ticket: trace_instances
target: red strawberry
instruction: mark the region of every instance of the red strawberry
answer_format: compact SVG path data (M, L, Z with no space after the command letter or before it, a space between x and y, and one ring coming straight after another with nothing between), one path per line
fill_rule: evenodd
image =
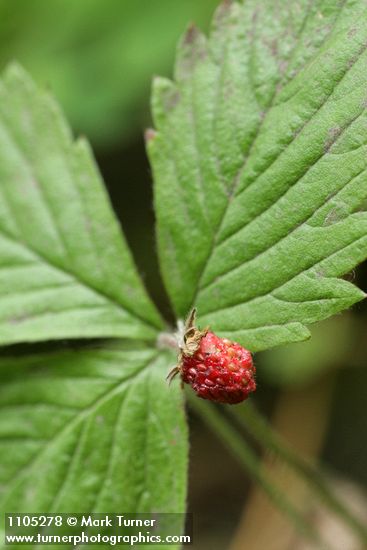
M208 330L201 331L194 326L195 312L193 310L186 324L178 366L168 375L171 379L179 372L183 382L190 384L199 397L217 402L234 404L245 400L251 392L255 391L256 387L254 378L255 368L252 359L251 353L240 345L225 338L220 338Z

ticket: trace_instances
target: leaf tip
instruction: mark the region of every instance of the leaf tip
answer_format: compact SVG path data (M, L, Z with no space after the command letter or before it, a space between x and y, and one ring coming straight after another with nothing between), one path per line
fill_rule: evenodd
M234 0L222 0L221 4L219 5L219 9L224 10L229 10L232 6L234 4Z
M175 84L169 79L162 77L156 77L153 79L152 94L152 104L154 125L159 128L161 122L178 104L180 100L180 94Z
M21 64L14 60L11 60L6 66L3 73L4 80L9 81L20 81L18 80L28 81L28 82L32 80L29 74L23 67Z
M157 133L154 129L150 128L147 128L144 133L144 137L146 144L150 143L156 137Z
M74 145L77 150L88 155L90 161L95 162L94 159L92 148L88 140L88 138L84 135L79 135L75 141Z
M227 26L231 18L231 15L235 15L239 13L233 10L239 7L238 3L233 0L223 0L218 6L214 14L212 25L214 29L219 29L224 26Z
M175 71L175 77L177 81L185 80L186 78L190 78L195 69L199 63L201 61L207 57L207 39L203 32L194 24L190 24L187 29L178 45L177 56Z
M193 44L197 41L201 34L200 30L199 29L195 24L196 23L191 22L183 36L182 43L184 45L189 45Z

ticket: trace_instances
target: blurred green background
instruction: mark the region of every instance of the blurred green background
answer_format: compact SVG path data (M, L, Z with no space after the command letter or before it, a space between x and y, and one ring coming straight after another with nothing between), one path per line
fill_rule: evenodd
M155 74L171 76L177 40L192 20L206 31L218 0L0 0L0 63L2 68L13 59L20 61L38 82L49 87L60 102L76 135L85 134L92 144L102 174L143 278L149 290L169 320L173 317L159 276L154 239L154 221L151 174L144 147L143 130L150 125L149 96L151 81ZM301 439L315 395L326 403L319 409L323 418L316 419L314 432L320 436L320 455L336 480L339 476L349 479L359 490L367 487L367 467L366 407L367 385L366 353L367 331L366 305L360 304L352 311L314 327L312 341L283 347L257 356L258 382L257 405L270 418L274 411L288 405ZM248 495L250 483L245 474L216 438L192 414L190 418L192 430L189 509L195 513L196 537L194 547L199 549L228 548ZM366 290L366 269L363 265L353 276L357 284Z
M62 105L69 119L78 133L86 134L94 146L100 149L107 149L137 137L141 128L149 122L148 99L151 77L155 74L168 74L174 58L175 45L178 37L190 21L195 21L206 29L217 0L80 0L15 0L3 0L0 4L0 62L2 66L13 58L19 59L38 81L49 84Z

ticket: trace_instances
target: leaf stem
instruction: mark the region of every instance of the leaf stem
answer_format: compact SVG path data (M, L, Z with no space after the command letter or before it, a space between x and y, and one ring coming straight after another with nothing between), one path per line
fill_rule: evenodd
M255 453L243 438L239 431L219 412L214 405L202 401L192 394L188 393L188 397L190 405L193 409L223 442L237 459L244 467L253 480L258 483L270 499L292 522L297 529L303 536L312 541L316 548L325 548L317 532L305 519L302 515L268 478L263 469L260 460Z
M328 484L325 480L323 473L312 464L297 453L274 431L263 417L256 409L251 402L247 402L244 406L233 408L226 407L226 410L235 421L240 425L245 428L248 432L266 451L270 451L282 459L300 475L321 499L328 508L342 519L359 537L365 545L367 542L367 528L344 504L334 493Z

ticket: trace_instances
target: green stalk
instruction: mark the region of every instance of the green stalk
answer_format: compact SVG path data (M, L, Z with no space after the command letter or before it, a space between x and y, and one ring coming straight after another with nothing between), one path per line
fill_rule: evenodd
M274 454L282 459L298 473L304 479L320 498L328 508L342 519L359 537L365 545L367 542L367 528L343 503L334 493L325 480L324 475L314 466L299 455L272 429L268 423L249 401L242 406L233 408L226 407L226 410L240 425L246 429L263 448L274 453Z
M192 394L188 393L188 399L192 408L224 443L227 447L246 470L252 479L262 488L269 498L292 522L296 528L303 536L312 541L316 548L325 548L317 532L291 503L268 478L261 466L261 461L252 449L244 440L242 435L212 404L202 401Z

